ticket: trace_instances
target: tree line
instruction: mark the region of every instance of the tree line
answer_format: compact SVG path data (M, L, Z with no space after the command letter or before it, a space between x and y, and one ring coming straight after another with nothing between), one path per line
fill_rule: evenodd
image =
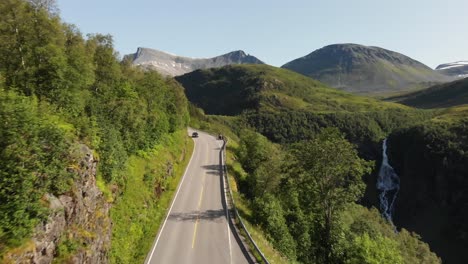
M72 156L77 144L85 144L95 150L100 162L98 172L107 183L116 185L120 191L125 189L126 178L123 173L128 157L133 154L150 149L160 141L163 136L185 127L188 121L187 101L182 87L173 79L167 79L154 72L146 72L132 67L129 61L122 61L113 46L113 40L110 35L94 34L83 36L75 26L62 22L53 0L6 0L0 2L0 169L0 251L7 246L17 245L32 232L32 227L45 217L45 207L40 198L46 193L59 194L67 192L73 179L66 167L76 167L77 157Z

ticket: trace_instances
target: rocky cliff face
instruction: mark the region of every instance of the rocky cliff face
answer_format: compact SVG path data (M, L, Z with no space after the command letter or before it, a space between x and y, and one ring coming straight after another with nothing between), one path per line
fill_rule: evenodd
M448 124L419 126L394 133L389 138L390 161L400 177L400 191L397 198L394 219L396 225L418 233L442 259L444 263L455 264L468 263L468 207L468 154L468 139L465 135L468 131L468 120L464 123L456 124Z
M70 192L56 197L47 193L42 200L49 205L50 211L47 221L38 225L30 242L21 248L7 253L4 259L7 263L32 263L43 264L50 263L54 260L60 263L108 263L107 253L110 247L111 235L111 222L109 216L110 205L96 185L96 173L97 161L93 156L92 151L82 144L79 150L83 158L77 168L71 168L78 176Z
M164 75L176 76L191 72L198 69L204 69L224 66L234 64L265 64L255 57L245 53L244 51L234 51L226 54L211 58L193 58L178 56L157 50L146 48L138 48L137 52L133 54L128 55L123 59L129 59L136 65L149 69L155 70Z

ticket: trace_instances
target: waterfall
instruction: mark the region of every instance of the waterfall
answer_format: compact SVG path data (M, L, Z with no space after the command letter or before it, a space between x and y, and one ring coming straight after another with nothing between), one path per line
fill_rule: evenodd
M394 203L396 199L400 186L400 180L398 176L394 170L390 165L388 161L387 150L387 138L383 142L383 157L382 164L379 171L377 182L377 188L380 192L379 196L380 204L380 209L383 216L385 218L390 222L393 223L392 219L392 215L394 208Z

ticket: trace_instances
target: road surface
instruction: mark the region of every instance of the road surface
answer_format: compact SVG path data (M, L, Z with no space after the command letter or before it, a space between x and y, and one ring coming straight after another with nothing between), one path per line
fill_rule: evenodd
M146 259L145 263L155 264L160 263L182 264L237 263L250 263L249 257L232 227L227 220L224 204L223 184L220 163L220 149L223 142L208 134L198 131L199 137L194 139L194 152L179 186L165 222L157 236L153 246ZM194 131L189 129L189 136Z

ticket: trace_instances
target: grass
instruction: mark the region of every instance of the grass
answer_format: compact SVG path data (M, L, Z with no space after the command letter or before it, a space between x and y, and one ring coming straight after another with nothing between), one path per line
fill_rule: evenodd
M437 122L444 122L450 124L456 123L460 121L461 119L465 119L468 118L468 104L466 105L462 105L445 109L441 110L438 111L439 115L435 116L432 120L432 121Z
M453 82L436 85L424 90L419 91L389 98L389 100L397 101L403 104L419 108L429 109L432 108L444 108L456 106L466 104L468 104L468 78L466 79L458 80Z
M239 162L236 161L234 151L238 145L236 141L230 139L226 155L226 161L228 169L229 181L233 194L234 202L239 213L242 218L243 222L253 239L268 261L273 264L280 263L290 263L290 261L288 260L277 251L268 240L265 235L260 226L254 224L252 220L252 212L247 201L239 191L237 185L236 178L245 178L247 175L243 170ZM258 261L262 260L258 254L254 254ZM253 249L253 244L249 246Z
M110 263L143 263L145 258L151 247L155 237L165 217L175 191L192 154L193 148L193 142L187 135L186 131L179 131L165 138L160 145L156 146L153 150L130 157L129 164L126 172L127 178L125 189L116 200L111 210L111 218L113 223L112 246L110 253Z
M26 253L27 252L31 252L35 249L35 245L34 241L30 239L25 242L20 246L16 248L10 249L2 256L0 256L0 263L7 264L11 264L18 263L17 261L18 256L20 256Z
M376 99L356 95L331 88L322 83L297 73L288 70L265 65L231 65L231 66L194 72L178 79L186 88L188 98L196 105L204 109L207 114L237 115L246 110L257 110L271 112L277 112L286 110L316 112L363 112L393 109L409 109L408 107L398 104L380 101Z
M109 187L105 182L100 173L98 171L98 175L96 177L96 184L100 191L102 192L108 203L112 203L114 200L114 196L113 198L112 192Z
M405 108L400 105L384 102L371 98L359 96L328 87L324 84L301 75L284 69L280 69L272 67L268 67L261 65L241 65L247 70L253 72L259 76L267 88L262 93L279 97L279 94L284 94L279 102L284 102L283 107L291 109L306 109L309 111L361 111L378 110L390 108Z

